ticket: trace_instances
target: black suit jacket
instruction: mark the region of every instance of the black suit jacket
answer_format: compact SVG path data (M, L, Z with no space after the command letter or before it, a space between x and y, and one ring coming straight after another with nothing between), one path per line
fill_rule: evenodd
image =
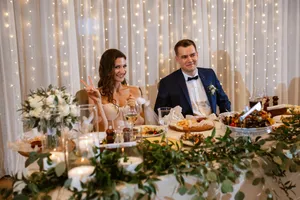
M159 89L154 109L157 113L157 109L161 107L174 107L178 105L182 107L182 113L184 116L188 114L193 115L191 103L188 91L186 84L186 79L185 81L181 68L162 79L159 84ZM205 90L213 113L217 113L216 112L218 104L220 111L221 112L231 111L231 104L220 83L215 73L212 69L208 68L198 68L198 74L201 80ZM213 95L208 88L210 85L214 85L217 89L217 90Z

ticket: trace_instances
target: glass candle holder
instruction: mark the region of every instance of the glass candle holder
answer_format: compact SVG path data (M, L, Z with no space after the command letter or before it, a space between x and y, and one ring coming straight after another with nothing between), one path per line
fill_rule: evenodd
M96 105L90 104L84 104L78 106L78 122L76 127L75 125L75 129L81 134L85 134L94 132L97 133L99 132L99 128L98 124L99 122L98 118L98 114Z
M92 158L93 153L91 153L92 149L87 147L87 145L94 146L91 144L95 141L89 137L85 137L87 138L82 138L82 140L79 139L78 141L82 141L77 143L75 148L71 148L72 143L70 141L66 141L66 149L65 151L67 171L68 171L68 176L71 180L70 188L73 189L82 190L81 181L82 183L86 183L91 180L92 180L94 176L93 173L95 169L95 167L92 163L91 156Z

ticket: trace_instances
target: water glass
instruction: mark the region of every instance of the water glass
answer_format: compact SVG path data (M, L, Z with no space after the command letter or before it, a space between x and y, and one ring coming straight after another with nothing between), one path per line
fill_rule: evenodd
M158 112L159 122L160 125L164 126L164 134L163 134L166 139L166 142L168 142L166 135L167 131L168 133L168 128L170 121L172 118L170 111L171 113L171 107L160 107L162 108L158 108Z
M160 107L162 108L158 108L158 114L159 120L159 124L164 126L169 125L171 118L170 114L171 108L172 107Z

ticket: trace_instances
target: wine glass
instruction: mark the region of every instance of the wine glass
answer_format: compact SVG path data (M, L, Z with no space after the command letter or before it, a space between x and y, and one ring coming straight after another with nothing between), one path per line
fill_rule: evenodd
M136 106L125 106L123 110L123 115L125 120L129 125L132 130L133 126L138 118L138 110Z
M166 132L167 134L169 124L171 119L170 110L171 112L171 107L160 107L162 108L158 108L158 112L159 124L163 126L164 126L164 136L166 139L167 142Z
M249 99L249 102L250 108L257 104L259 102L263 103L262 102L262 100L266 95L265 88L260 87L256 87L255 86L254 91L252 95Z

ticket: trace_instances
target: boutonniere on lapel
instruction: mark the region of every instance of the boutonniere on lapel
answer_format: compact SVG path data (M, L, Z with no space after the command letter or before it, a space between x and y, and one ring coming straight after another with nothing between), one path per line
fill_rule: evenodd
M213 84L210 84L208 87L209 92L212 96L213 95L216 93L217 89Z

